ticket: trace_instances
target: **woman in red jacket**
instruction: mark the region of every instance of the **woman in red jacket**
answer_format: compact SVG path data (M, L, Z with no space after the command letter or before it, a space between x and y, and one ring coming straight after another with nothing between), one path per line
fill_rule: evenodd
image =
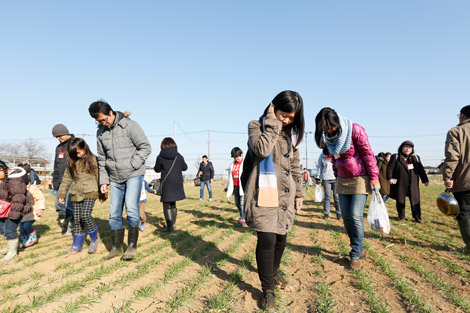
M316 124L315 139L319 148L326 146L332 155L333 169L337 178L337 190L344 224L350 240L351 250L349 254L350 258L350 265L352 269L361 269L359 258L365 258L365 251L363 250L364 224L363 214L366 201L371 189L376 189L377 194L380 188L379 181L379 173L375 157L370 146L367 135L363 127L354 123L349 119L338 114L332 108L323 108L316 116Z

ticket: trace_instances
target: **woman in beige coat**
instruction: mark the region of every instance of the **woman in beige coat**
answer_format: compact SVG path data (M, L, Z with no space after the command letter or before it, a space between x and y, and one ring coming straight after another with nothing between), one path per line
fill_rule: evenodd
M249 130L248 151L243 174L248 176L245 191L245 201L244 210L247 224L257 232L258 238L256 253L258 272L263 291L263 309L269 312L275 312L275 304L274 289L277 284L284 288L287 282L279 271L279 266L286 244L287 233L291 230L294 219L295 211L301 209L304 192L302 185L302 176L299 161L299 145L303 137L304 131L303 103L300 95L293 91L283 91L275 97L266 109L260 119L249 122ZM271 171L265 172L263 169L267 163Z

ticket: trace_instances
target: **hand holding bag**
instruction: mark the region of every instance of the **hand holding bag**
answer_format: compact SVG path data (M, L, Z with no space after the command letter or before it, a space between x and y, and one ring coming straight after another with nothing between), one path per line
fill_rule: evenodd
M371 201L370 201L367 219L370 226L373 230L380 231L386 234L390 234L390 227L391 229L388 213L384 203L382 199L378 193L374 190L372 193Z
M0 218L8 218L9 214L11 210L12 203L1 200L0 201Z
M315 202L318 202L316 203L322 202L324 198L324 194L322 189L320 185L316 185L315 190Z

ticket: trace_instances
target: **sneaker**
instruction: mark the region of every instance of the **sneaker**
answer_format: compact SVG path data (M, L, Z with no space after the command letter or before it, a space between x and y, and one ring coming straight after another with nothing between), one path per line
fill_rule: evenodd
M209 201L212 201L212 198L209 198Z
M342 216L343 215L339 214L337 215L337 219L341 221L342 220L343 220Z
M274 313L276 312L276 308L274 291L272 290L267 290L263 292L262 307L263 310L270 313Z
M201 201L203 201L203 198L198 199Z
M328 220L330 219L328 218L330 218L328 214L325 214L323 218L323 219Z
M414 220L417 222L415 223L422 223L422 221L423 220L419 219Z
M145 224L143 221L140 226L139 230L142 232L145 230Z
M243 227L247 226L246 225L245 219L241 218L239 218L237 222L237 225Z
M280 289L284 289L288 286L288 282L283 273L279 270L277 270L273 277L276 287L279 287Z

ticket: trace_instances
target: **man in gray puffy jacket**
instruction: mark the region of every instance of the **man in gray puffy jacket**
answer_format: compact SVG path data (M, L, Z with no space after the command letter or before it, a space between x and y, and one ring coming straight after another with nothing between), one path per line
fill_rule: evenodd
M142 184L145 171L145 162L151 151L151 146L145 134L139 124L129 118L130 113L126 112L113 111L107 102L101 100L92 103L89 108L90 115L100 124L97 134L97 146L99 170L99 182L101 194L110 191L110 210L109 221L111 232L112 247L105 259L110 259L121 253L124 236L124 228L122 215L124 204L126 208L128 228L128 247L121 259L126 260L131 260L135 258L137 252L138 228L140 223L139 202Z

